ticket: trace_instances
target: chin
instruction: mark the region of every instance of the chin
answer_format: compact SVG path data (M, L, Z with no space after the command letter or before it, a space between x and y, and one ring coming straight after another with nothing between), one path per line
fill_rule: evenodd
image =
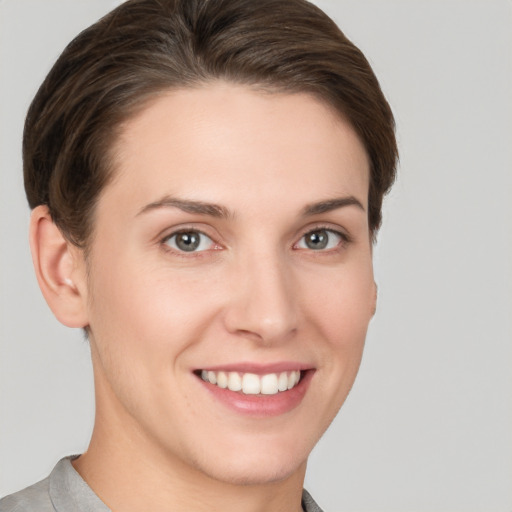
M287 479L299 473L304 474L307 460L310 450L309 443L304 443L296 439L294 443L292 439L275 443L267 443L261 438L254 438L251 443L241 447L235 443L221 450L215 449L215 453L204 451L195 454L192 461L195 468L215 480L234 485L262 485L276 483Z
M255 485L265 485L280 482L289 478L301 471L305 471L306 460L300 461L253 461L249 460L244 456L240 456L241 460L233 461L226 461L213 467L206 467L201 470L211 478L229 484L246 486Z

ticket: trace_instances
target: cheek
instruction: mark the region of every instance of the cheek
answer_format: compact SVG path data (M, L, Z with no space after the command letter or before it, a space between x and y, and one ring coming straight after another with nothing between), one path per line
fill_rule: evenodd
M325 342L315 348L321 351L321 362L327 376L325 384L329 391L325 393L332 396L331 405L337 410L345 398L353 383L357 374L361 360L368 326L373 314L374 294L374 284L371 264L355 267L346 272L331 275L331 279L324 281L325 287L324 293L312 295L309 305L310 314L316 319L315 324L320 330L320 338Z
M117 258L114 266L105 265L99 268L93 278L92 288L93 292L90 303L91 330L100 350L109 351L118 364L128 364L130 359L134 362L133 368L148 367L148 371L159 366L173 364L181 352L200 338L200 333L209 324L215 313L215 298L213 294L219 287L202 279L190 273L182 273L149 266L137 265L137 259Z
M310 283L315 281L316 285L313 290L303 294L307 299L307 304L305 309L311 311L317 320L317 324L321 326L325 338L335 345L348 347L353 344L360 345L364 338L369 322L373 314L375 298L375 288L371 259L364 258L360 263L352 265L329 272L319 278L307 280Z
M201 294L198 288L201 284L189 280L185 282L176 275L166 275L148 268L143 270L125 265L119 259L115 268L105 268L94 275L94 290L91 302L91 342L95 347L97 379L102 383L103 399L111 403L119 403L135 417L149 424L157 421L156 414L164 410L173 401L168 398L176 386L175 377L183 374L187 359L184 355L201 337L211 315L212 306L206 294ZM186 398L182 388L181 400Z

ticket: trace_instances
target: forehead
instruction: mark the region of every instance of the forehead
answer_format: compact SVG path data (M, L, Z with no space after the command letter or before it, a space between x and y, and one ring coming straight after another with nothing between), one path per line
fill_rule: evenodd
M108 186L104 194L130 197L135 208L156 199L157 194L178 194L193 199L238 203L247 205L252 198L281 200L292 191L298 201L307 200L306 195L327 197L356 192L366 206L369 175L369 164L364 148L351 126L336 112L323 102L309 94L264 92L247 87L220 82L195 88L169 91L155 98L124 124L114 147L114 162L116 178L113 185Z

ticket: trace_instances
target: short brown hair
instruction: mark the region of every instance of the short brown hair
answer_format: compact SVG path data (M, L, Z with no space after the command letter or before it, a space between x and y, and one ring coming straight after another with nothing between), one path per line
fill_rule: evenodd
M368 222L373 236L380 226L382 201L394 180L397 160L397 150L392 112L365 57L344 35L330 18L318 8L304 0L128 0L75 38L62 53L38 91L27 113L23 143L25 189L30 206L47 205L53 220L69 240L80 247L86 247L92 232L94 208L100 193L112 175L111 149L121 125L150 98L161 92L174 88L192 87L217 79L261 87L272 91L309 92L335 108L355 128L371 160Z

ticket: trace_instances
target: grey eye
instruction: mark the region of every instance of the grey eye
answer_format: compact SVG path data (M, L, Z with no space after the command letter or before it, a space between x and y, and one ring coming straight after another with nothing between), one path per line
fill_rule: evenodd
M198 231L183 231L170 236L166 242L171 248L183 252L198 252L210 249L212 247L213 241L205 234Z
M302 237L297 248L314 250L316 251L335 248L342 240L342 236L334 231L326 229L318 229L307 233Z

